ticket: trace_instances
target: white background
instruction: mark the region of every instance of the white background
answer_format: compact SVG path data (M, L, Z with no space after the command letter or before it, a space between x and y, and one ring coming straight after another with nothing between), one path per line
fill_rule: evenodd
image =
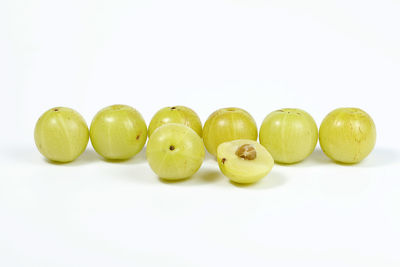
M274 266L400 266L400 183L398 90L400 86L400 2L396 0L365 1L347 0L323 1L204 0L200 1L183 0L109 1L1 0L0 5L0 93L1 104L0 207L0 266ZM116 163L106 162L97 155L89 144L87 151L74 163L62 165L48 163L35 148L33 137L34 124L41 113L54 106L69 106L80 112L88 122L101 107L117 103L128 104L140 111L148 124L154 112L164 106L185 105L194 109L204 122L209 114L218 108L236 106L247 109L260 125L267 113L282 107L297 107L307 110L319 124L327 113L336 107L353 106L366 110L375 120L378 136L375 150L364 162L353 166L336 165L318 149L305 162L289 166L276 165L270 175L256 185L241 187L233 185L220 173L216 162L208 155L199 172L186 182L162 183L150 169L143 151L130 161Z

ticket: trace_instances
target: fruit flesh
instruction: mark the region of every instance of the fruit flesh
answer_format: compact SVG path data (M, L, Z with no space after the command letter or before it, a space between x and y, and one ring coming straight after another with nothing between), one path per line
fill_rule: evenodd
M87 125L84 119L79 113L72 109L64 107L56 107L45 112L37 121L34 132L34 137L36 145L41 154L50 160L58 162L70 162L74 160L82 154L86 148L89 138L89 133Z
M135 109L126 105L112 105L101 110L96 114L92 121L90 128L90 139L95 151L106 159L117 160L125 160L132 157L141 151L147 139L147 126L141 114Z
M151 120L149 125L148 132L149 138L153 132L159 127L165 124L170 123L178 123L183 124L191 128L202 138L202 124L200 119L198 115L191 109L187 107L183 106L175 106L171 107L167 107L163 108L156 113Z
M193 130L191 128L181 124L171 123L157 128L153 133L149 139L146 150L146 156L152 170L161 178L169 180L176 180L188 178L198 171L203 162L205 154L204 144L198 134Z
M288 109L281 109L270 113L264 120L260 128L260 132L259 136L260 142L271 154L276 162L286 164L290 164L302 161L306 158L313 152L318 141L318 128L313 118L306 112L300 109Z
M211 154L215 156L217 155L217 147L222 143L229 141L240 139L244 139L257 140L258 132L256 122L250 114L244 110L239 108L224 108L218 110L211 114L205 123L203 130L203 138L206 149Z
M225 142L218 146L217 159L221 172L231 180L237 183L244 183L244 184L257 182L268 174L271 170L274 164L274 160L270 154L262 145L255 141L251 140L233 140L235 141Z
M376 140L376 130L375 125L371 117L363 110L356 108L339 108L329 113L324 119L320 127L319 139L321 148L326 155L337 162L346 163L357 163L367 157L374 148Z

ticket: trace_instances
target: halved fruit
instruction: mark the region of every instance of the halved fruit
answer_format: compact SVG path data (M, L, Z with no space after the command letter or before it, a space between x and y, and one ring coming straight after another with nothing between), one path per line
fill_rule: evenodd
M221 172L232 181L238 183L253 183L258 181L269 173L274 165L274 161L268 150L256 141L245 139L241 139L223 143L218 146L217 153L217 159Z

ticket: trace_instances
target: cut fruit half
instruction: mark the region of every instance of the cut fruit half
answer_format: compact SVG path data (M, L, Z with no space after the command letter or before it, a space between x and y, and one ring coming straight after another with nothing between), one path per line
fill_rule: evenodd
M274 165L274 161L268 150L256 141L245 139L241 139L223 143L218 146L217 153L217 159L221 172L233 182L246 184L250 183L254 183L258 181L269 173Z

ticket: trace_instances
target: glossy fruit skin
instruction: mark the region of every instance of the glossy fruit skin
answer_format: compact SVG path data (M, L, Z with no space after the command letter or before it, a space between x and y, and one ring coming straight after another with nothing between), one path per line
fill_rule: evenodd
M196 112L189 108L184 106L174 106L172 107L167 107L163 108L156 113L151 120L149 125L148 132L149 138L154 131L154 130L163 125L169 123L178 123L183 124L191 128L202 138L202 124L200 119Z
M149 139L146 150L146 156L152 170L161 178L169 180L178 180L188 178L198 171L204 160L205 152L203 141L196 132L189 127L182 124L170 123L171 124L166 124L156 129Z
M246 111L242 109L232 107L234 108L222 108L212 113L208 118L204 125L203 132L203 138L206 149L211 154L215 156L217 155L217 147L222 143L229 141L240 139L244 139L257 140L258 132L256 123L253 117Z
M320 145L323 152L329 157L335 161L350 164L359 162L368 156L375 146L376 138L376 127L371 117L364 111L358 108L338 108L329 113L324 119L320 126L319 137Z
M268 151L267 149L257 142L252 140L245 140L241 139L223 143L218 146L217 153L217 159L221 172L233 182L244 184L255 183L267 175L271 170L274 164L274 159ZM257 155L254 160L247 160L238 157L235 153L240 146L245 144L249 144L256 148Z
M86 148L89 138L89 133L87 125L83 117L73 109L65 107L55 107L45 112L37 121L34 132L34 137L36 145L41 154L51 161L66 163L74 160L82 154Z
M286 164L290 164L300 162L310 155L314 150L318 141L318 128L312 116L305 111L300 109L294 109L286 108L284 109L276 110L267 115L260 128L259 141L271 154L276 162Z
M142 150L147 140L147 126L141 114L135 109L126 105L113 105L102 109L95 116L92 121L90 128L90 138L92 145L96 152L106 159L113 160L125 160L132 157Z

